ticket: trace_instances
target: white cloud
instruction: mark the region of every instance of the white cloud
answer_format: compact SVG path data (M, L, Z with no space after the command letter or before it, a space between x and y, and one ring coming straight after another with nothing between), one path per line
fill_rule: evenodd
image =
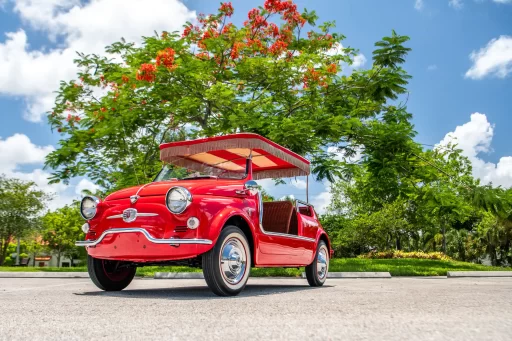
M367 60L365 56L361 53L354 56L351 66L344 63L342 63L344 67L349 67L353 69L362 67L366 62ZM335 44L335 45L325 52L328 56L340 55L344 55L345 54L343 45L339 43Z
M81 196L82 195L82 191L87 190L94 192L100 189L100 186L97 185L90 181L86 179L81 179L79 183L77 184L75 188L75 192L76 194Z
M355 56L353 62L351 66L354 68L359 68L363 66L366 62L367 61L366 57L362 54L359 54Z
M479 157L479 153L488 153L492 151L491 144L494 132L494 126L489 123L485 114L477 113L473 113L469 122L456 127L455 131L447 134L440 143L440 145L446 145L450 142L457 143L459 148L463 150L463 155L467 156L471 162L473 167L473 175L481 180L482 184L487 184L491 182L495 185L500 185L506 187L512 187L512 156L507 156L501 157L497 164L485 161Z
M461 9L463 6L462 0L449 0L449 6L454 8L457 9Z
M414 8L419 11L423 10L424 6L424 1L422 0L416 0L414 4Z
M293 179L289 182L291 182L291 185L299 189L306 189L307 185L306 181L301 179Z
M330 204L332 199L332 195L329 189L329 186L325 185L327 186L325 186L327 190L320 193L320 194L316 195L312 198L311 202L314 207L316 212L319 214L323 214L327 213L327 210Z
M191 11L179 0L147 0L143 2L136 0L92 0L85 4L78 0L17 0L14 6L14 10L24 22L32 27L45 33L51 41L61 36L63 43L56 47L34 50L30 48L25 30L21 29L16 32L6 33L7 40L0 45L0 94L23 97L27 103L25 118L35 122L40 121L45 112L51 109L60 80L71 80L76 74L76 68L72 60L76 58L76 51L87 53L104 53L104 47L124 37L128 41L140 42L143 35L147 36L152 35L154 31L169 31L180 30L184 22L195 19L195 12Z
M22 134L16 134L5 139L0 139L0 174L4 174L8 177L16 178L26 181L32 181L42 190L54 196L54 200L48 205L52 209L71 203L72 199L65 192L68 186L61 183L49 185L48 182L49 173L39 168L32 169L31 171L22 171L19 166L24 166L31 165L38 166L43 163L47 154L54 150L54 146L38 146L31 142L27 136Z
M434 71L438 69L436 68L438 68L436 64L431 64L433 65L429 65L427 68L427 71Z
M481 79L487 76L495 76L501 78L506 77L512 70L512 36L507 36L503 35L498 38L493 39L484 47L477 51L473 51L470 55L470 59L474 62L470 69L466 73L464 77L474 79Z
M512 3L512 0L492 0L496 3L507 4Z

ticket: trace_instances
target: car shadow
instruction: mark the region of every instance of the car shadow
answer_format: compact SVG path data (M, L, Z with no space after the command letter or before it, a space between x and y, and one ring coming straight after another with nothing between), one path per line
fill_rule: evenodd
M202 286L181 287L167 288L135 289L128 288L122 291L112 292L98 291L75 293L75 295L82 296L94 296L124 298L154 298L174 300L218 299L234 299L248 297L253 297L289 293L308 290L315 290L320 288L311 287L308 285L283 285L261 284L248 284L242 292L238 296L230 297L221 297L214 295L206 285Z

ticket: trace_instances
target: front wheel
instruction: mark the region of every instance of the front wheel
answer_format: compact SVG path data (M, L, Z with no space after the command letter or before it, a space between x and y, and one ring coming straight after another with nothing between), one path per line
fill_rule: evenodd
M219 237L214 247L209 251L203 255L202 264L204 277L209 288L218 296L231 296L238 295L244 288L247 282L249 276L251 264L251 254L248 242L242 231L237 226L226 226L221 232Z
M315 257L312 263L306 267L305 271L307 280L310 286L315 287L322 286L326 280L329 266L329 251L327 246L324 241L319 241Z
M125 262L99 259L88 256L87 262L89 275L93 283L100 289L106 291L118 291L122 290L128 286L134 278L136 271L136 267L127 266Z

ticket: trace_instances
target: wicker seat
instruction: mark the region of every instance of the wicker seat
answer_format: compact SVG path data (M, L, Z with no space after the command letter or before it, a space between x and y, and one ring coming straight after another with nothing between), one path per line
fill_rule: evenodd
M277 201L273 202L263 202L263 227L266 231L271 232L283 233L288 234L297 234L297 219L295 210L294 206L291 202L287 201Z

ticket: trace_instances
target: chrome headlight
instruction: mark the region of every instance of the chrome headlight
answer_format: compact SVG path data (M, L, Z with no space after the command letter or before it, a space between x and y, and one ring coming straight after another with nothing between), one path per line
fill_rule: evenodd
M191 204L192 200L192 196L190 192L186 188L182 187L173 187L167 192L166 199L166 206L172 213L177 214L181 213Z
M84 219L88 220L93 219L97 212L97 205L98 205L100 201L98 198L91 196L87 196L82 199L80 206L80 213Z

